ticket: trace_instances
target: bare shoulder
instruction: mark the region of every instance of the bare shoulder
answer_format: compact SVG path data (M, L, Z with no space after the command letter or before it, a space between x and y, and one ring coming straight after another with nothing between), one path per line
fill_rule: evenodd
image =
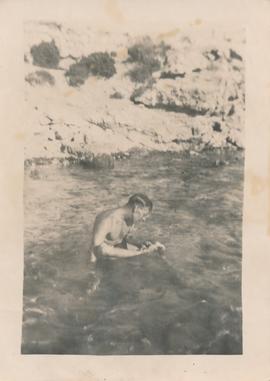
M110 224L114 222L119 219L119 213L118 208L113 209L107 210L106 210L99 213L96 217L95 221L95 225L106 224Z
M110 209L112 210L107 210L102 212L97 215L94 223L93 234L93 239L92 237L93 245L94 247L98 246L102 244L107 234L111 232L114 228L119 214L116 209Z

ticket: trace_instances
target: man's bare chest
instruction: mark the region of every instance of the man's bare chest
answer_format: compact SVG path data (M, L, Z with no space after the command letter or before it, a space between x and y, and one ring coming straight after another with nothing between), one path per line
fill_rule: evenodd
M109 234L107 236L108 239L113 240L117 240L122 239L128 235L131 229L130 228L125 222L126 221L117 220L117 219L113 221L112 220L111 230Z

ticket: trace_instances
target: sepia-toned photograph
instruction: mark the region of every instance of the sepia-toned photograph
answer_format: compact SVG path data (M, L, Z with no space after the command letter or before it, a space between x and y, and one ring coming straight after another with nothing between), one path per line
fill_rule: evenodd
M88 355L242 355L242 224L245 147L245 56L246 30L241 26L202 24L198 18L194 25L184 24L165 33L161 30L150 33L142 27L140 31L99 28L84 23L31 20L24 23L24 89L26 137L24 151L24 264L21 354Z

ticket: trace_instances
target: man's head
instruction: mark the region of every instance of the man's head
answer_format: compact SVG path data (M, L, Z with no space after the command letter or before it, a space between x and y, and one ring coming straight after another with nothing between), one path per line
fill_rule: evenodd
M153 206L153 204L151 200L145 195L141 193L136 193L129 198L128 202L128 206L132 209L134 222L141 220L145 220L150 214L152 210Z

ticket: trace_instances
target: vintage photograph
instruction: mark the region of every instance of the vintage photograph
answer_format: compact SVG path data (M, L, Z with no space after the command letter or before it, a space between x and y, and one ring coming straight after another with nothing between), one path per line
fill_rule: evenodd
M24 23L24 85L26 138L24 158L24 267L21 354L124 355L242 355L242 223L245 141L245 29L240 26L203 24L199 19L170 30L142 31L100 29L86 24L49 21L28 21Z

